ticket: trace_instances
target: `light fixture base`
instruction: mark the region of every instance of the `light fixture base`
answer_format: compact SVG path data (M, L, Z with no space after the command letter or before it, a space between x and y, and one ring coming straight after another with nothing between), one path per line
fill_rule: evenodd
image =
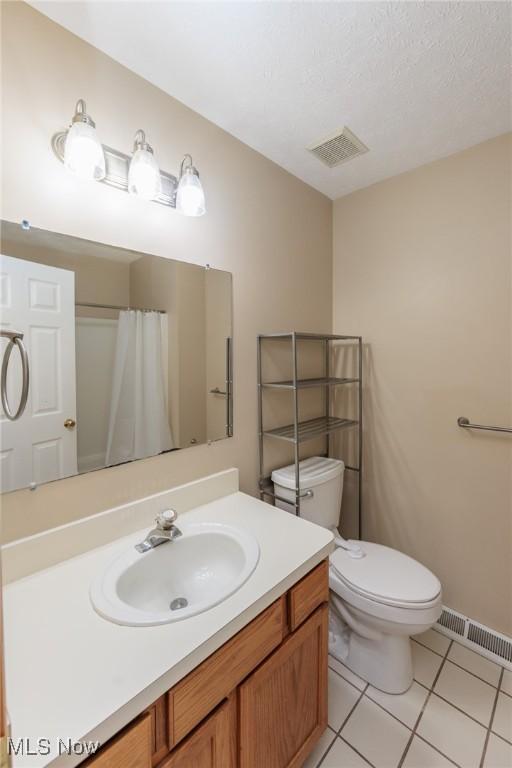
M124 191L128 193L128 175L131 156L126 154L102 144L105 157L106 174L100 182ZM176 195L178 180L175 176L164 171L160 171L161 183L161 194L152 201L171 208L176 208ZM64 164L64 153L67 131L62 131L54 134L51 141L51 145L54 153L59 160Z

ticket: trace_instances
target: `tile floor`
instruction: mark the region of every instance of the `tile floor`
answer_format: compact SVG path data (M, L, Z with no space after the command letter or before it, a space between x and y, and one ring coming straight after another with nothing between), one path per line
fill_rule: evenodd
M413 640L414 683L405 694L397 696L385 694L370 686L333 658L329 657L329 725L304 768L423 768L512 768L512 673L432 629Z

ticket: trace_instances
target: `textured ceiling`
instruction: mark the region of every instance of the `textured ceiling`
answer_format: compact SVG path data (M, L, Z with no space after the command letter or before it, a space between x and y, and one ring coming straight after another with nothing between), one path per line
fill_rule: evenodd
M507 2L165 2L59 2L31 2L33 6L325 194L335 198L511 130L511 4ZM346 125L369 147L370 152L334 169L327 169L305 148L333 134Z

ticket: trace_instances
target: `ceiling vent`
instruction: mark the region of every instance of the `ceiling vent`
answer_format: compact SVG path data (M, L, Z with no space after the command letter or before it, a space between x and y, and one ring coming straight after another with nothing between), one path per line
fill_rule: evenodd
M342 131L318 144L308 147L309 151L330 168L335 167L343 163L367 152L368 148L345 126Z

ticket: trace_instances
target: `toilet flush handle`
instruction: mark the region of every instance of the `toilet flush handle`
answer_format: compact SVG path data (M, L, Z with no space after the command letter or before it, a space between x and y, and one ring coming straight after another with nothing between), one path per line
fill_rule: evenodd
M349 541L340 536L338 531L336 527L332 527L332 531L334 535L334 542L336 547L339 547L347 551L348 556L355 559L359 559L364 558L366 554L360 545L355 541Z

